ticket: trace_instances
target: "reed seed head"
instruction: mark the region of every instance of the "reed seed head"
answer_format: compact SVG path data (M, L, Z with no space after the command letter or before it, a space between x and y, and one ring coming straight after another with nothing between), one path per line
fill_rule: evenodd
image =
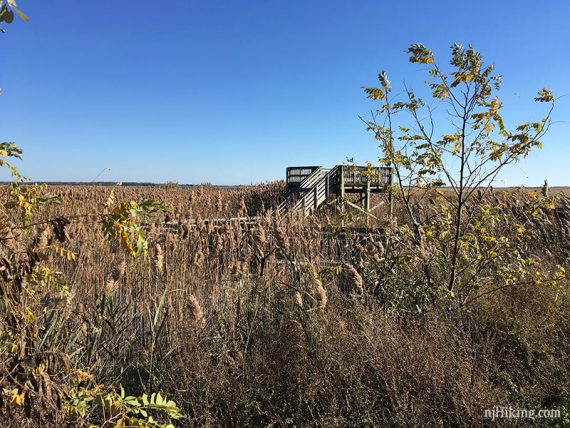
M363 292L363 280L361 276L352 264L345 265L345 270L347 274L348 278L353 290L354 291L360 294L364 293Z

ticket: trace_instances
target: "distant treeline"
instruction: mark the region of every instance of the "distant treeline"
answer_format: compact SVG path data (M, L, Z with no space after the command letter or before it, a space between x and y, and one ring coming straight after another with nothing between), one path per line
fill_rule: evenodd
M121 182L120 185L127 187L159 187L172 186L192 188L202 186L209 186L214 188L235 189L233 188L247 187L247 185L217 185L209 183L193 184L163 183L139 182ZM31 181L23 184L45 184L57 186L116 186L118 182L69 182ZM5 181L0 181L0 185L9 185L12 183Z

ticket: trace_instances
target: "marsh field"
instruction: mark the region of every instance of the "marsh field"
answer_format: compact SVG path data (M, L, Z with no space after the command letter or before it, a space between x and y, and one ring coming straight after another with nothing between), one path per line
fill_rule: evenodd
M485 426L484 410L497 406L531 409L559 409L561 417L539 421L514 421L519 425L565 426L569 422L570 398L570 291L565 273L570 253L570 202L563 189L542 196L539 189L494 190L477 202L484 210L485 222L474 221L475 238L468 237L455 290L440 286L447 274L449 240L440 214L446 210L443 196L434 191L414 204L426 239L418 246L410 237L404 208L395 200L392 220L384 204L369 218L355 211L342 213L335 202L304 219L292 212L281 218L273 209L284 197L283 182L224 189L208 186L191 187L48 186L47 190L62 201L45 207L27 232L3 240L4 259L22 254L39 254L34 268L49 266L65 285L66 294L47 289L26 294L28 315L37 321L32 343L0 346L3 385L13 379L14 390L5 387L4 400L16 403L0 416L1 426L84 425L118 426L127 413L96 397L106 388L122 389L133 398L158 392L175 403L179 412L171 422L177 426ZM167 210L141 222L148 250L135 257L105 236L100 223L109 206L146 198L163 201ZM9 365L12 351L33 345L34 355L48 355L47 363L26 365L36 383L20 386ZM213 223L207 219L256 216L257 221ZM65 224L43 220L66 218Z

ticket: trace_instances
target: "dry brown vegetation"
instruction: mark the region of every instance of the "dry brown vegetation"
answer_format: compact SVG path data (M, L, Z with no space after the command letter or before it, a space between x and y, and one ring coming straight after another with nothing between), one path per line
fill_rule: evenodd
M570 292L566 279L547 285L533 283L502 288L458 307L433 302L442 300L434 294L417 294L414 272L420 269L397 237L386 234L386 213L375 213L384 220L366 230L342 227L335 205L304 220L293 215L280 219L270 209L284 196L281 183L232 189L158 187L146 188L116 187L115 201L148 197L163 200L170 209L148 226L149 249L147 255L133 260L107 241L92 217L81 218L67 226L68 248L78 254L74 261L52 255L44 262L61 270L71 285L71 301L55 303L49 325L43 326L43 350L67 352L70 367L86 367L101 385L123 385L130 395L161 390L178 403L186 417L179 423L189 426L466 426L483 424L483 409L496 405L562 409L567 423L570 404L569 335ZM528 253L541 258L543 265L568 265L570 228L570 200L559 194L555 210L543 210L537 222L541 230L526 246ZM46 218L64 216L72 219L98 209L109 197L110 187L64 186L49 189L62 197L63 204L45 213ZM236 222L216 228L203 219L260 214L259 223L242 227ZM494 194L514 212L529 199L523 193ZM39 225L28 239L50 243L55 239L52 230ZM53 421L54 414L39 412L28 425ZM0 419L3 426L20 426L23 422L13 414ZM29 242L15 239L4 244L25 249ZM423 207L427 217L434 203L427 198ZM188 219L197 219L197 227L188 227ZM164 221L180 226L164 227Z

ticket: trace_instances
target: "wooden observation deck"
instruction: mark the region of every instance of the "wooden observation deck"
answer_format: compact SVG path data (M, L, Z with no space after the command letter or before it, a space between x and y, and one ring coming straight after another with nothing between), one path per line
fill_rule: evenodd
M379 167L357 166L338 165L332 168L326 168L318 166L300 166L286 168L286 185L288 197L279 207L279 211L282 215L289 211L302 211L305 216L317 209L327 200L333 196L339 197L344 210L344 203L368 214L370 213L370 194L375 193L387 193L388 187L392 185L392 169L388 167ZM361 207L345 199L345 194L359 194ZM391 205L391 199L389 194L389 199Z

